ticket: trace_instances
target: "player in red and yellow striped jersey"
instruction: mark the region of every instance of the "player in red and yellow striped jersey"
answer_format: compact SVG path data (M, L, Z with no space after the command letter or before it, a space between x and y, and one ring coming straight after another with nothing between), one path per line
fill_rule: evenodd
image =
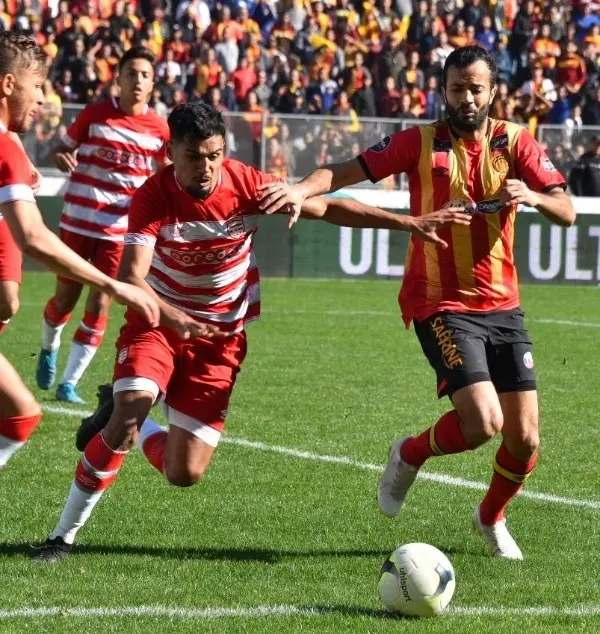
M489 119L488 112L496 91L497 70L494 61L481 47L462 47L449 55L444 70L444 92L448 119L388 136L349 162L321 167L295 186L276 184L263 186L261 208L269 214L288 204L297 211L304 198L361 182L367 177L375 183L391 174L408 173L412 216L423 216L445 207L461 207L474 215L470 227L452 226L440 232L448 248L411 241L405 275L399 299L405 324L413 323L425 354L437 374L438 396L449 395L454 409L417 437L405 437L394 443L378 491L379 506L386 515L396 516L422 464L431 457L475 449L500 432L504 437L495 459L491 485L474 518L475 526L497 556L522 560L522 552L506 528L504 511L536 464L539 444L538 406L531 343L522 318L513 249L515 214L519 203L534 207L552 222L569 227L576 216L562 177L529 132L515 124Z

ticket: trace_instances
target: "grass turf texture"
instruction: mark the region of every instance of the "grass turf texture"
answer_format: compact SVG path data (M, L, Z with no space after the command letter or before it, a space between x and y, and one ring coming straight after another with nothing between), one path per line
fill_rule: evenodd
M168 486L136 450L127 460L119 479L101 501L86 528L80 532L78 552L54 567L30 562L28 544L43 541L54 526L67 495L78 456L73 444L78 417L47 413L31 441L0 474L0 612L26 606L111 608L160 605L181 608L249 608L259 606L327 606L319 615L239 616L197 621L170 617L76 617L0 618L0 632L241 632L523 632L600 631L600 616L446 615L435 620L396 620L383 615L375 584L381 563L398 544L414 541L430 542L448 554L457 573L457 589L452 605L514 608L599 606L598 511L521 498L512 505L508 522L527 558L521 564L492 559L471 529L472 511L482 496L482 491L423 481L417 482L400 517L391 521L379 513L374 496L379 473L351 466L321 463L223 443L202 483L185 491ZM419 432L448 409L448 401L436 401L434 378L413 332L403 331L396 306L397 282L266 280L263 286L263 319L249 328L249 353L234 393L228 423L228 436L385 465L389 443L400 434ZM597 464L599 396L597 378L598 327L550 324L540 320L572 320L600 324L599 289L570 286L524 287L523 303L532 337L541 398L542 455L527 489L565 497L600 500ZM54 285L51 275L29 273L23 285L21 312L0 339L0 348L33 387L42 308ZM497 440L475 452L429 461L427 471L488 483ZM116 306L105 343L81 383L80 392L93 408L96 385L110 379L121 310ZM63 369L78 312L64 333L59 368ZM50 392L35 391L42 404L57 406Z

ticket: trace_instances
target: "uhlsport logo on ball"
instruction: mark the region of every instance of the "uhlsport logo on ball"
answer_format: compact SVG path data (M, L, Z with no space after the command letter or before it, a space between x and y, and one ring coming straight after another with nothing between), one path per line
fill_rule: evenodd
M452 565L447 557L439 550L431 545L420 543L410 543L397 548L384 563L381 569L378 587L380 596L388 610L409 616L424 617L436 616L444 610L451 601L455 588L455 577Z

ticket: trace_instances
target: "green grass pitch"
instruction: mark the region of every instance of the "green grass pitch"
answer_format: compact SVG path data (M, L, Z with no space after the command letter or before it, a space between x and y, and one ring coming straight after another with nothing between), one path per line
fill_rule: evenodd
M496 441L472 453L429 461L425 471L470 482L419 480L396 521L380 515L376 503L377 466L384 466L389 443L400 434L420 432L448 408L448 401L436 401L434 378L413 333L402 328L396 305L397 282L269 280L263 282L263 318L248 329L249 353L234 393L224 441L202 483L185 491L168 486L136 450L127 460L121 474L79 536L79 549L68 560L47 568L29 561L29 544L42 541L55 524L67 494L78 457L72 441L80 418L72 413L47 413L32 439L0 475L0 632L374 632L442 633L453 632L600 632L600 480L598 465L600 395L599 382L600 290L592 287L532 286L523 288L523 304L532 337L541 398L542 448L540 463L526 490L557 497L552 499L518 498L509 512L509 524L527 558L520 563L492 560L471 528L472 511L484 493L468 483L488 483ZM448 554L456 570L457 590L449 613L432 620L400 620L384 615L375 587L380 564L398 544L412 541L430 542ZM42 309L55 283L50 275L29 273L22 288L22 309L0 340L0 348L33 388ZM121 324L121 308L116 307L105 342L79 389L93 410L95 386L111 378L115 336ZM76 321L75 317L64 334L59 370L63 368ZM50 616L15 615L17 609L54 609ZM44 406L57 408L51 393L35 392ZM346 463L326 461L322 456L346 458ZM129 614L126 609L138 607L142 615Z

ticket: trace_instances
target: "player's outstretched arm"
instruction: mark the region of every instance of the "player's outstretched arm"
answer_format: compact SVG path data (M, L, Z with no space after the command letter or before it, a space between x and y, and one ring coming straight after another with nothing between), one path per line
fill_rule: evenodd
M444 248L448 246L446 242L438 236L437 231L451 224L470 225L472 215L465 213L464 208L451 208L440 210L425 216L415 217L409 215L392 213L373 207L349 198L321 197L315 197L305 201L302 206L301 217L308 219L320 219L332 224L357 228L377 228L410 232L424 241L433 242Z
M211 324L203 324L196 321L180 310L168 304L158 296L145 279L150 269L154 250L151 246L136 244L126 244L122 256L119 271L119 279L141 289L154 298L159 308L161 325L176 331L183 340L197 337L208 338L222 336L223 334L217 327Z
M294 224L300 214L302 203L309 198L319 195L329 193L364 181L368 178L358 158L354 158L345 162L327 165L321 167L314 171L294 186L284 182L275 182L259 185L258 189L259 208L261 212L267 214L282 213L286 207L290 209L290 227Z
M0 210L7 222L14 238L21 250L57 274L87 285L110 296L118 302L130 306L142 314L152 326L158 325L159 314L155 299L139 289L112 279L102 273L71 250L44 225L38 206L31 202L20 200L0 204Z

